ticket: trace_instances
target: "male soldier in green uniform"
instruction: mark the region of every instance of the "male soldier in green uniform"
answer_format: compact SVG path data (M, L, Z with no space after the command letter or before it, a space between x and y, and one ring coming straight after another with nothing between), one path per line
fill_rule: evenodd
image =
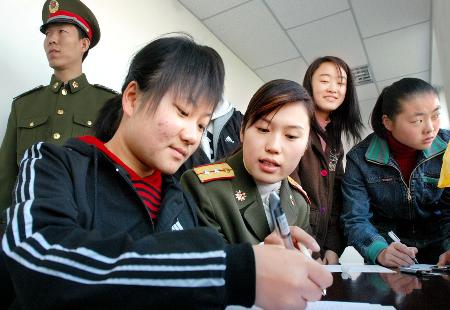
M0 210L7 208L11 202L13 188L18 170L18 166L26 150L33 144L39 141L44 141L62 144L70 137L88 134L99 110L106 100L114 96L116 92L99 85L90 85L82 71L82 62L87 55L89 50L97 44L100 38L100 31L98 23L94 15L88 7L78 0L47 0L43 7L42 14L43 24L39 30L45 34L44 47L50 67L55 71L49 85L37 87L15 98L13 102L5 135L0 150Z

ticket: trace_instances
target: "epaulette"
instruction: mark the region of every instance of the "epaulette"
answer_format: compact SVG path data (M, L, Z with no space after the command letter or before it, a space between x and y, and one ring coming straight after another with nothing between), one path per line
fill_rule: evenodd
M44 87L43 85L40 85L36 87L21 94L13 98L13 100L15 100L25 96L38 90Z
M217 180L230 179L235 177L233 169L226 163L213 163L215 164L210 164L199 166L193 169L199 179L201 183L205 183Z
M308 204L311 205L311 202L307 193L306 192L299 183L295 181L292 177L288 176L288 180L289 184L295 188L298 191L302 194Z
M94 87L104 90L117 95L119 94L118 92L112 89L107 87L100 84L93 84Z

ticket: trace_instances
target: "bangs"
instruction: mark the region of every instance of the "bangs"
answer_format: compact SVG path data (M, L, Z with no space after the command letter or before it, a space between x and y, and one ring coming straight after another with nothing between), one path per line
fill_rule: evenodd
M311 98L305 88L304 88L299 84L293 81L281 79L277 79L266 83L255 93L251 99L243 119L242 127L245 129L251 126L260 119L266 118L271 113L280 109L286 105L292 103L297 102L305 107L309 118L311 120L314 114L314 105Z
M197 45L191 41L186 41L177 46L161 64L158 70L149 78L148 87L144 92L152 103L148 108L154 111L165 94L170 91L174 97L182 99L196 106L200 100L205 101L214 109L222 98L224 85L224 68L223 63L219 55L212 48Z

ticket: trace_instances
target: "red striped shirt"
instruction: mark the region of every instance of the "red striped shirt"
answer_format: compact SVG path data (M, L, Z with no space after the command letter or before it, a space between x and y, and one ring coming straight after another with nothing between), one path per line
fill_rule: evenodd
M149 214L153 221L156 221L160 210L161 202L161 198L162 178L161 173L158 169L151 176L141 177L133 170L122 161L122 160L109 150L108 150L103 142L92 136L83 136L78 139L88 144L94 145L96 147L117 164L124 168L130 176L130 179L136 191L146 207Z

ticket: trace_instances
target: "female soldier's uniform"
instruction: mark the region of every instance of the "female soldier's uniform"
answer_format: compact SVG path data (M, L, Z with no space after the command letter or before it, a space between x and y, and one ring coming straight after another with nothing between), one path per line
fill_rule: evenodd
M201 166L188 171L182 176L181 181L184 190L192 195L198 206L198 212L199 222L216 230L230 243L241 243L248 242L255 244L263 241L271 232L266 216L262 199L255 182L244 166L242 151L238 151L224 162ZM298 226L306 231L310 231L308 197L301 187L291 177L281 181L280 193L281 205L286 214L289 225Z

